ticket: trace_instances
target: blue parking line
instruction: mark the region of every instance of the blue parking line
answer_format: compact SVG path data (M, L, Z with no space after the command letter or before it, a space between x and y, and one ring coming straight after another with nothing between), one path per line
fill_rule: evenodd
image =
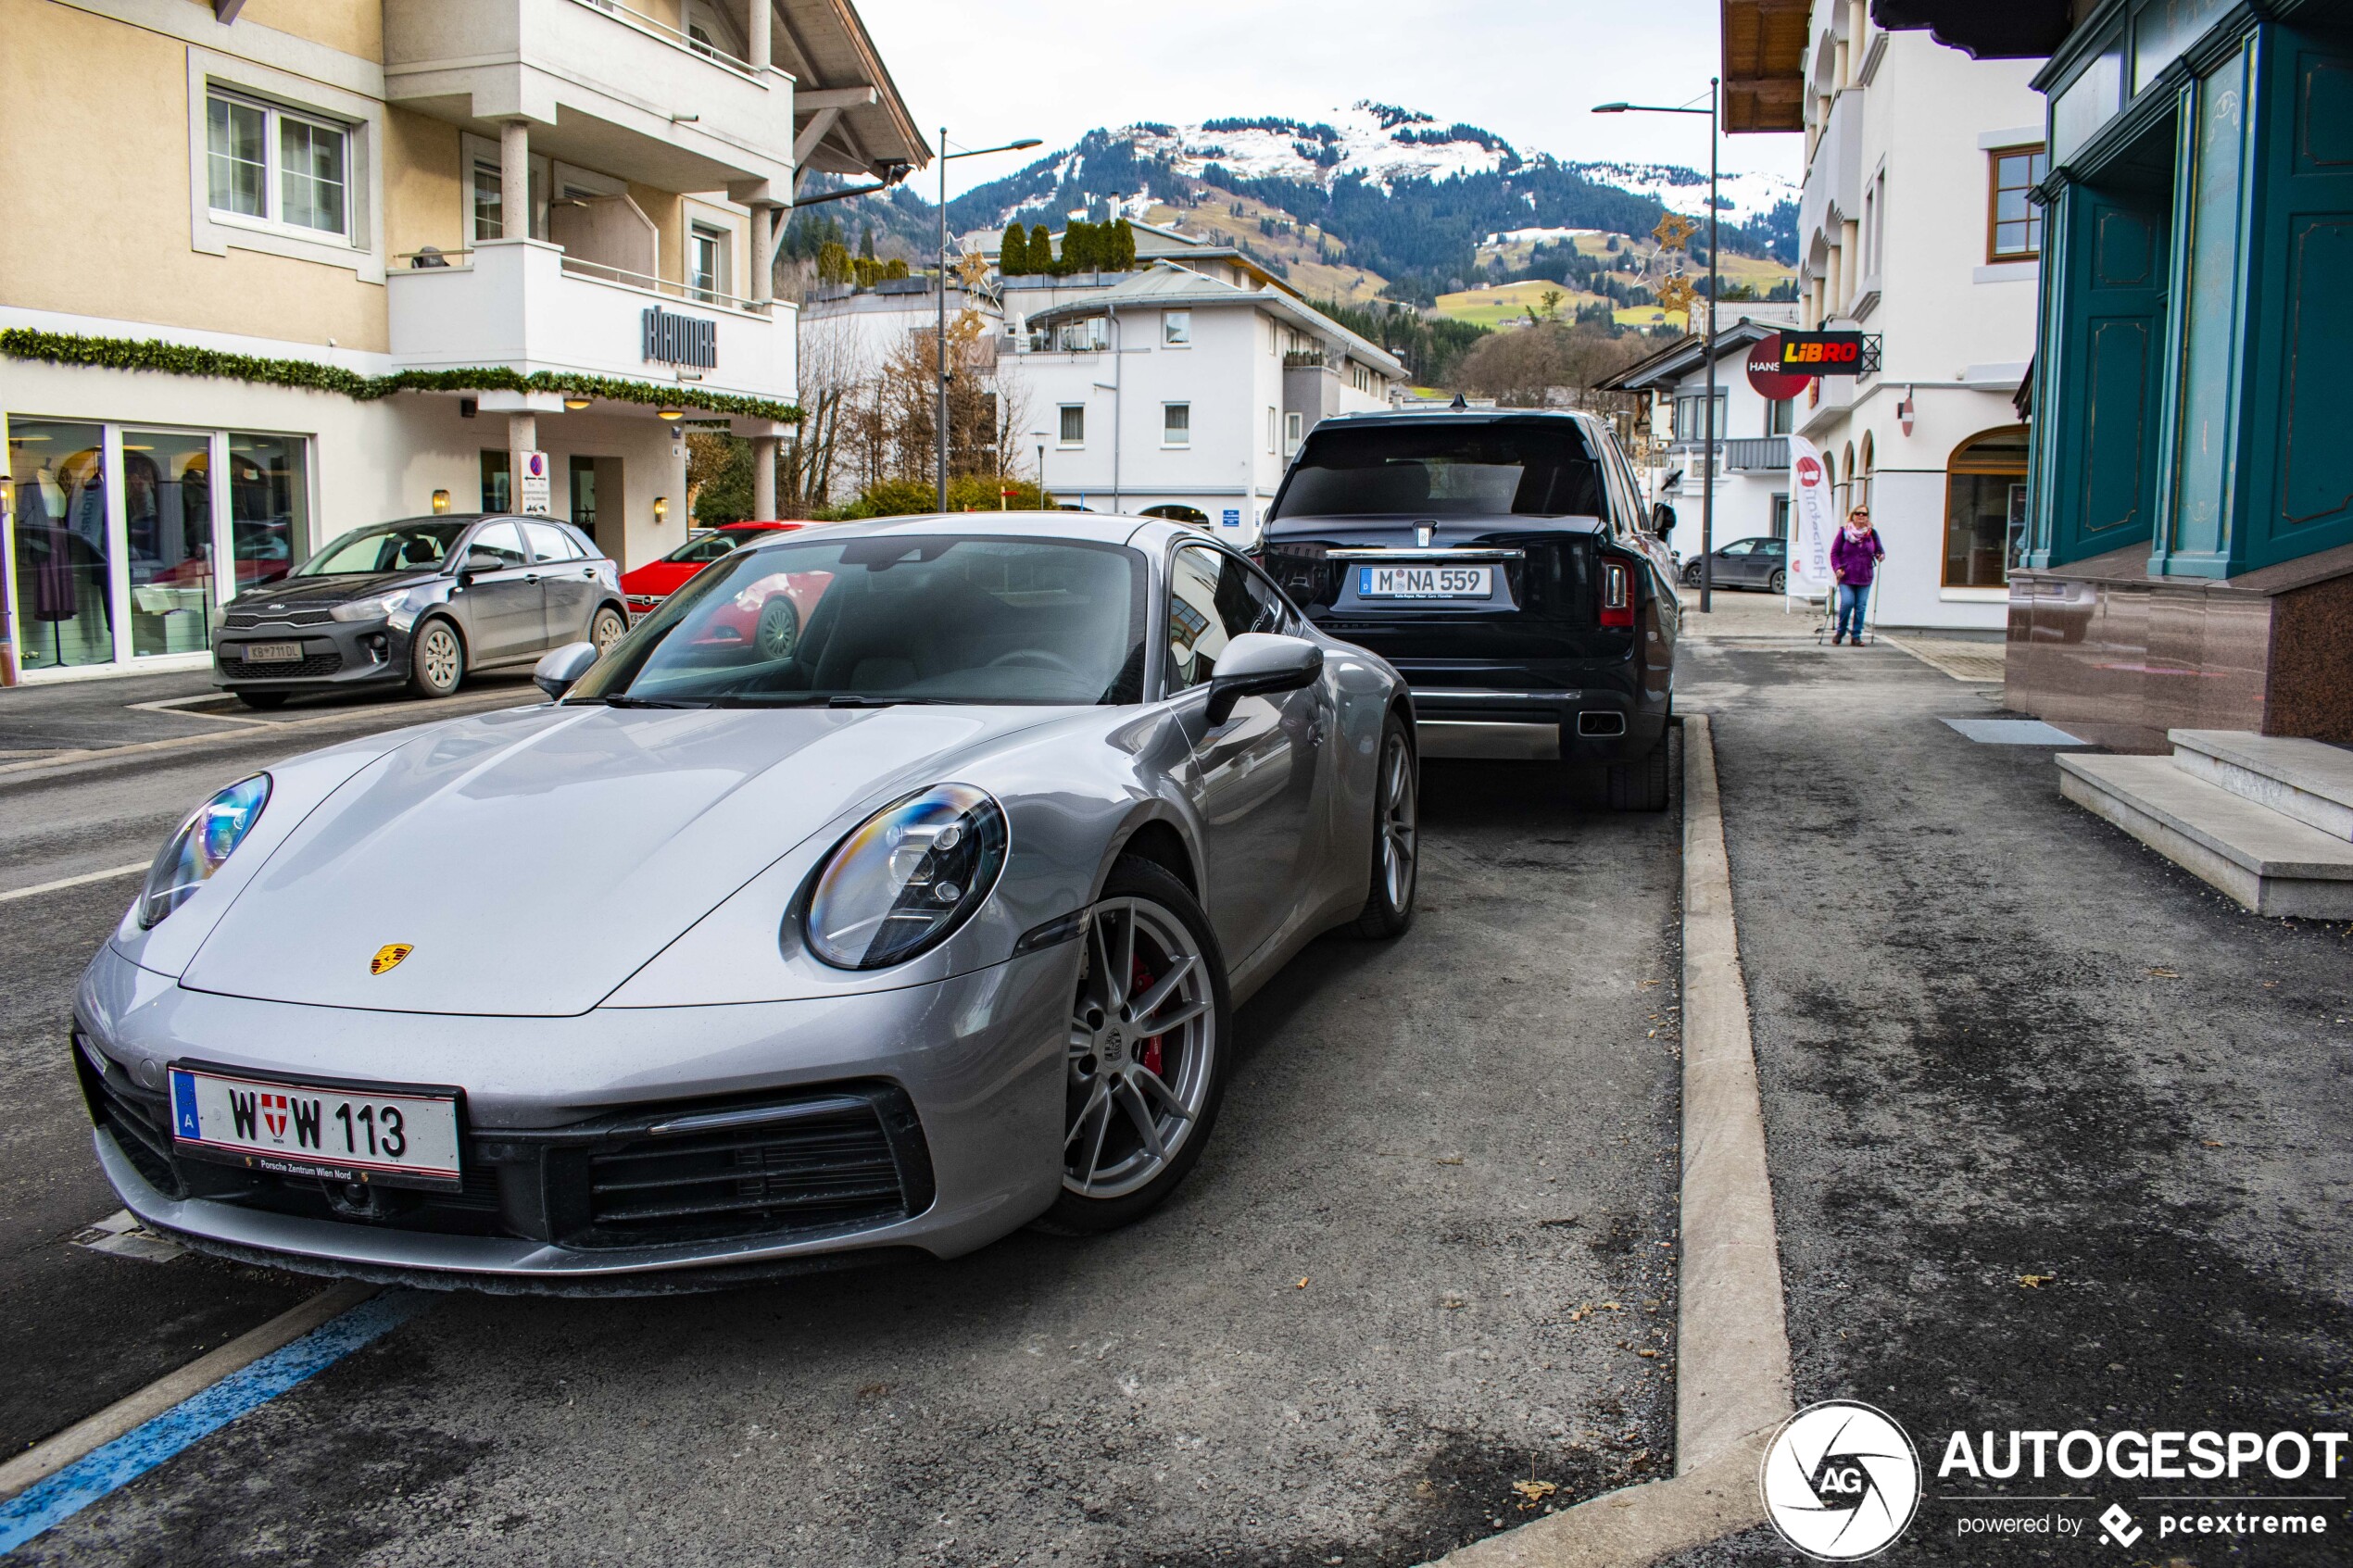
M429 1293L395 1288L371 1298L255 1361L80 1459L0 1505L0 1555L6 1555L241 1416L294 1387L402 1323L432 1301Z

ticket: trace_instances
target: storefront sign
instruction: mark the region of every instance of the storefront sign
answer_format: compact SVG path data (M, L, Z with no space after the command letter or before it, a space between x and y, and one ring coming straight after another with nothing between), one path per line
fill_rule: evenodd
M551 511L551 488L548 458L545 451L526 451L522 454L522 468L520 490L520 511L533 515L549 515Z
M1791 461L1790 478L1792 534L1787 554L1786 592L1790 597L1827 596L1834 583L1829 555L1836 526L1831 517L1831 479L1821 455L1808 440L1793 434L1788 438Z
M641 311L641 357L647 361L709 369L716 367L716 321L672 313L660 307L649 307Z
M1230 529L1239 529L1240 525L1240 511L1237 508L1224 508L1221 514L1221 522L1223 527Z
M1810 374L1787 372L1782 369L1783 334L1776 333L1761 339L1749 350L1745 363L1747 377L1754 390L1768 400L1778 401L1793 398L1805 390L1810 379Z
M1855 332L1782 332L1780 370L1788 374L1802 376L1854 376L1864 372L1864 334Z

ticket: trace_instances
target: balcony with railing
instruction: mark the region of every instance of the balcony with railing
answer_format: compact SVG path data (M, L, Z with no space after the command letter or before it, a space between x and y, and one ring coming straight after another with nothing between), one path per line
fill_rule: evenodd
M1723 441L1724 466L1728 472L1753 472L1786 470L1789 463L1789 445L1787 436L1769 436L1758 438L1735 438Z
M400 370L440 370L504 368L526 375L541 372L695 386L702 390L789 402L796 395L795 307L787 303L749 300L566 252L564 246L538 240L499 240L461 251L430 251L396 258L386 279L391 353Z
M793 79L753 64L618 0L384 0L384 95L391 102L497 140L502 122L528 121L533 151L669 191L730 190L739 200L783 199L791 181L794 140Z

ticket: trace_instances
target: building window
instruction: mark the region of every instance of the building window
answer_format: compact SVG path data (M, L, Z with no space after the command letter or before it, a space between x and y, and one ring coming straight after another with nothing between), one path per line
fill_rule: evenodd
M1674 440L1680 443L1701 444L1706 440L1705 416L1706 401L1703 392L1677 395L1674 417ZM1728 391L1720 386L1716 393L1714 432L1716 438L1720 441L1726 437L1726 417L1728 407Z
M507 512L512 509L510 453L502 449L480 451L480 510L486 512Z
M348 129L260 103L212 92L207 98L208 206L215 212L339 236L349 235Z
M573 524L593 543L597 541L598 498L597 486L597 458L573 454L568 460L570 519Z
M2045 148L2038 145L1994 150L1989 156L1990 178L1988 258L1990 262L2032 261L2039 257L2043 219L2042 211L2029 200L2028 192L2047 174L2048 163Z
M1189 445L1190 432L1189 403L1165 403L1164 407L1164 430L1163 445L1175 447Z
M1060 407L1059 445L1072 447L1084 445L1086 408L1082 405L1063 405Z
M1270 406L1266 410L1266 451L1268 455L1275 455L1277 451L1277 433L1278 409Z
M1089 317L1078 320L1061 323L1056 330L1054 347L1059 351L1070 352L1101 351L1106 345L1106 324L1104 317Z
M1163 344L1169 346L1188 346L1190 343L1190 312L1187 310L1168 310L1162 313Z
M2026 427L2017 426L1982 433L1957 447L1947 463L1947 510L1943 585L1949 588L2004 586L2015 541L2023 535L2028 447Z
M689 248L689 282L695 298L705 303L724 303L731 297L730 265L733 236L728 232L700 222L691 227Z
M1791 498L1787 494L1777 493L1771 496L1769 531L1771 538L1787 540L1790 536L1790 519Z
M1766 434L1769 436L1785 435L1793 433L1794 399L1774 399L1767 402L1767 426Z
M1285 414L1284 449L1283 456L1287 458L1296 454L1302 443L1303 434L1303 413L1293 411Z

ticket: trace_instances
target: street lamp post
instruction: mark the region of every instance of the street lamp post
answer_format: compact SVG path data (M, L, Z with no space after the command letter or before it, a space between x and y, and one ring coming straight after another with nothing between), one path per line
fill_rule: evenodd
M949 410L950 380L945 341L948 236L947 162L952 159L1013 150L1024 150L1042 144L1039 138L1026 138L992 147L950 151L946 127L940 128L937 273L936 434L937 509L944 515L949 508Z
M1044 463L1048 437L1044 431L1035 431L1030 433L1037 454L1037 483L1039 495L1039 509L1045 508Z
M1717 438L1716 414L1717 321L1719 289L1718 258L1720 79L1711 76L1707 107L1645 106L1617 102L1595 106L1594 113L1647 112L1707 116L1710 122L1710 162L1708 216L1708 282L1706 327L1704 339L1705 374L1702 536L1700 581L1700 611L1704 614L1712 612L1712 553L1715 463Z

